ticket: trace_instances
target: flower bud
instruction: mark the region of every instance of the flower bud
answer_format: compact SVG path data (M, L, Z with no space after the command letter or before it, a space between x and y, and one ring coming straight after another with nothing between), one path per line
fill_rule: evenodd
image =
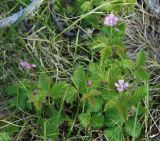
M92 85L92 81L89 80L87 84L88 87L91 87Z

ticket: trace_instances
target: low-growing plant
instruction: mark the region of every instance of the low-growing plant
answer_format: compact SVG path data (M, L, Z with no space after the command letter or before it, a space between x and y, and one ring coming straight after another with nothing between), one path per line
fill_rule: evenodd
M71 131L73 125L75 121L79 121L82 128L97 130L102 130L106 139L110 141L121 141L129 137L137 138L141 135L142 126L140 122L140 117L142 117L145 111L141 102L141 101L147 94L147 83L149 76L147 72L145 71L144 66L145 64L144 53L143 51L138 54L136 62L124 57L120 56L113 57L119 54L113 54L109 56L105 59L103 58L98 62L94 62L90 63L89 67L85 68L82 66L78 66L71 78L72 82L68 83L64 81L54 83L45 73L41 73L38 80L38 83L32 82L28 80L25 80L13 86L7 88L8 94L14 97L10 102L10 106L18 108L22 110L30 110L34 111L39 116L37 120L39 133L44 137L47 138L55 139L59 133L58 128L63 122L68 122ZM68 114L65 108L66 104L70 104L75 108L76 112L72 111ZM76 103L76 106L73 104Z
M10 107L22 110L23 111L29 111L36 116L36 124L38 125L37 130L42 140L46 140L50 139L54 141L60 135L64 136L65 140L72 137L72 134L78 141L78 135L81 135L82 130L86 131L85 135L87 135L86 140L93 138L89 131L94 131L101 132L101 139L104 139L108 141L128 141L131 139L136 141L140 140L141 132L144 129L141 121L146 111L142 101L148 94L148 86L149 74L145 69L145 52L143 51L138 53L136 60L131 60L127 55L123 41L124 41L126 23L120 23L119 17L116 17L113 13L105 18L104 25L101 29L99 35L93 41L91 48L95 54L99 59L98 61L92 60L87 67L81 66L82 65L77 66L69 81L62 81L54 82L43 70L38 77L31 80L27 79L19 82L7 88L8 95L12 97L9 103ZM90 10L99 3L104 2L103 0L99 1L78 1L79 4L82 14ZM21 66L28 69L32 69L37 66L34 64L30 64L27 62L21 62ZM5 131L2 135L9 139L9 136ZM73 133L76 127L76 133ZM117 1L118 3L122 1ZM78 124L78 126L74 125Z
M147 89L148 73L144 69L144 52L140 52L137 57L136 62L122 57L114 59L113 57L109 58L104 61L94 62L90 63L89 67L85 69L81 66L77 67L71 78L72 82L71 84L64 81L54 83L45 73L41 73L39 77L38 83L33 82L26 80L19 83L13 86L7 88L8 94L14 97L10 102L10 106L15 107L22 110L29 110L39 115L37 123L40 125L39 132L43 136L44 131L46 131L44 136L48 137L52 139L58 135L58 129L57 127L65 121L72 123L75 119L80 121L83 128L99 129L104 131L104 136L110 141L121 141L126 137L130 136L136 138L140 136L142 128L142 125L140 124L139 117L143 116L145 110L142 105L141 101L147 94ZM76 109L79 114L71 113L67 115L65 110L65 106L67 103L71 105L75 105L72 103L76 103ZM122 87L126 84L127 82L127 87Z

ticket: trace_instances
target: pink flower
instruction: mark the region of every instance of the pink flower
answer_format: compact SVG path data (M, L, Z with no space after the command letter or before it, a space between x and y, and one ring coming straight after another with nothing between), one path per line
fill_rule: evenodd
M23 68L28 69L35 68L37 66L34 64L29 64L28 62L24 61L21 60L20 62L20 66Z
M127 89L128 85L129 86L127 82L124 82L124 80L118 80L118 83L115 83L115 85L117 88L118 92L121 92Z
M88 81L87 86L90 87L92 86L92 81Z
M118 17L117 17L113 14L108 15L106 18L105 16L104 25L111 26L115 26L116 25L118 21Z

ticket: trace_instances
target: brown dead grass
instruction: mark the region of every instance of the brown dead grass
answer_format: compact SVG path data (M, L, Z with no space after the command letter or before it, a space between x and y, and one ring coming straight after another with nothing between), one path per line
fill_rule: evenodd
M126 32L126 38L125 43L127 47L128 51L128 54L130 58L135 59L136 54L142 49L146 50L147 56L147 68L151 75L149 83L149 96L150 94L149 103L149 108L147 128L145 124L145 136L144 140L147 141L159 141L160 139L160 103L159 105L160 97L160 46L160 27L159 18L146 12L142 7L138 7L134 15L132 15L127 18L126 17L126 22L128 22L128 26Z

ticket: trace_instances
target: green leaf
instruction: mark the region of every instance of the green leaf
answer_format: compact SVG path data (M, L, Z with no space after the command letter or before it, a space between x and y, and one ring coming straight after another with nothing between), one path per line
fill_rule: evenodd
M103 34L108 38L110 38L114 35L115 31L115 29L109 26L103 26L102 29Z
M145 98L145 97L147 94L147 88L144 86L140 86L135 90L132 100L132 101L135 105L137 103L144 98Z
M91 47L91 48L96 50L97 49L102 49L108 47L108 41L105 36L99 36L95 39L94 39L93 43Z
M47 73L41 73L39 77L38 87L41 89L46 90L44 91L49 91L50 90L51 82L50 78L45 74Z
M82 13L87 12L92 9L92 2L88 1L85 1L81 6L80 8L82 12Z
M5 127L4 131L8 133L8 135L13 136L11 135L15 135L14 134L19 132L19 127L11 125L7 125L9 126Z
M105 125L108 127L120 126L124 123L124 119L122 114L119 112L117 108L112 108L108 109L105 113L106 117L105 115Z
M134 66L134 64L132 60L128 59L123 59L122 62L123 68L126 69L132 69Z
M17 94L18 92L18 86L16 85L12 86L10 86L6 88L7 94L13 96Z
M106 75L105 66L98 63L91 63L89 66L89 70L91 73L91 75L89 79L93 82L91 83L93 83L92 88L94 88L98 87L101 83L101 82L106 80Z
M104 101L103 100L101 97L90 97L88 98L89 106L89 111L92 112L98 112L102 110L102 106Z
M24 88L19 88L19 86L17 85L13 86L11 86L7 88L7 94L8 94L12 96L13 96L13 100L12 98L9 102L11 107L16 107L21 109L22 110L26 109L28 106L27 102L28 100L27 93L28 91Z
M101 61L103 62L107 60L112 54L112 49L109 47L107 47L105 48L100 51L101 57Z
M57 137L59 133L58 134L59 130L58 132L58 126L64 122L64 119L62 115L57 111L53 111L53 112L52 116L48 119L39 118L38 124L39 123L41 127L40 131L43 136L44 132L45 129L46 133L46 137L47 135L49 139L50 137L52 140L56 140L56 136Z
M103 127L104 121L104 116L100 113L97 114L97 113L93 115L91 119L91 126L94 128L98 128Z
M28 102L27 104L28 98L26 93L22 93L24 92L22 91L21 90L17 96L17 107L18 107L23 110L27 108L28 106Z
M79 66L75 71L71 78L75 86L80 92L80 93L84 94L82 93L85 93L87 88L86 87L86 82L87 84L86 78L86 74L83 67L81 66Z
M45 103L46 103L46 98L47 96L46 91L42 90L40 91L36 94L37 95L31 94L29 97L29 101L27 102L33 102L34 106L35 106L36 110L40 111L42 107L42 104Z
M0 133L0 141L11 141L12 140L9 135L9 134L5 132L1 132L3 133Z
M135 78L140 81L144 81L149 79L149 73L145 70L142 68L137 68L135 72Z
M108 69L106 75L107 73L106 78L106 80L109 85L113 86L116 81L120 78L121 78L122 75L120 66L116 64L112 64L110 68Z
M145 65L146 57L145 56L145 52L144 51L140 51L137 56L137 60L135 61L137 61L137 65L138 67L143 66Z
M131 4L135 4L136 2L136 0L128 0L130 1L127 0L123 0L121 1L125 3L129 2Z
M77 88L76 90L73 86L69 86L66 91L66 95L65 98L66 102L72 104L76 99L78 95L78 93Z
M118 112L122 114L124 119L127 119L128 117L128 112L129 108L133 105L131 103L130 105L131 98L132 100L132 95L129 93L122 93L118 95L118 96L111 99L106 103L105 108L104 110L106 111L112 108L117 108L117 110L120 111Z
M115 127L110 128L104 131L104 135L107 141L122 141L122 130L119 126L115 126Z
M90 112L86 112L88 113L83 113L78 116L79 119L82 126L86 128L90 123L91 117L91 116Z
M129 119L126 124L125 126L126 132L128 135L133 137L136 138L140 136L142 127L141 124L136 121L136 123L134 118L133 118L131 119Z
M70 85L65 82L63 80L62 82L58 82L54 84L52 88L51 87L50 95L55 99L61 98L65 96L67 88L67 87Z

